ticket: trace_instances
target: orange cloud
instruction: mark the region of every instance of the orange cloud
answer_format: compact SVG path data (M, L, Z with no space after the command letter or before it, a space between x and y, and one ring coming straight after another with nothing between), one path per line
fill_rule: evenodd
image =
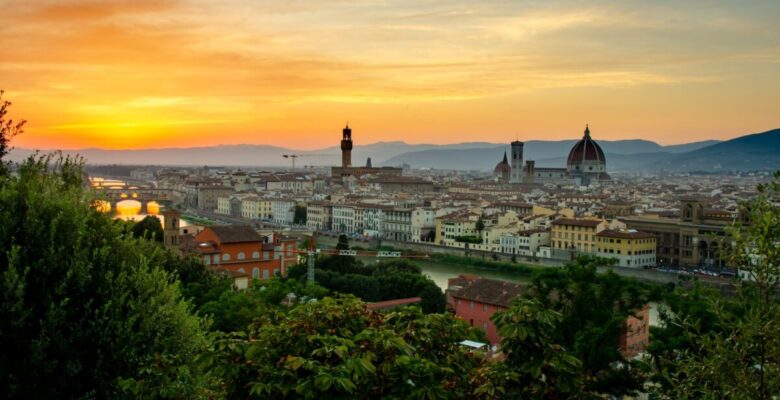
M312 148L331 144L345 119L355 122L358 141L403 140L412 142L507 141L519 135L526 139L578 137L582 123L593 122L600 138L638 137L666 142L728 137L774 127L780 114L780 79L775 71L780 60L780 30L769 16L780 6L760 4L752 8L713 6L703 10L692 2L681 1L674 9L650 3L625 8L614 2L593 2L587 9L573 3L439 2L279 2L226 0L158 1L59 1L33 2L13 0L0 17L0 82L16 105L12 111L30 120L27 133L17 139L17 146L49 148L181 146L227 143L264 143Z

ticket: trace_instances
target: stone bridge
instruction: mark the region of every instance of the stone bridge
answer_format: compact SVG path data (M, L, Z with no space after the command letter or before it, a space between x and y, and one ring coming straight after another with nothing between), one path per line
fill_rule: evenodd
M118 203L125 200L134 200L141 203L141 213L146 213L148 203L155 202L161 205L166 205L170 206L174 200L173 190L169 189L145 188L126 187L124 188L96 188L96 193L111 205L111 210L115 211Z

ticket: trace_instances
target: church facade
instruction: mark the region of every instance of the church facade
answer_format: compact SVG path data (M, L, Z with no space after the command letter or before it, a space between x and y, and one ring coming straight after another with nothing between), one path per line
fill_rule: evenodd
M606 160L602 149L591 137L589 128L587 124L582 139L575 144L570 151L567 158L566 168L548 168L536 167L534 160L526 160L523 165L523 152L524 146L523 142L515 141L511 143L511 165L504 153L504 159L494 168L494 174L499 182L503 183L526 184L571 184L583 186L604 182L612 180L606 169Z

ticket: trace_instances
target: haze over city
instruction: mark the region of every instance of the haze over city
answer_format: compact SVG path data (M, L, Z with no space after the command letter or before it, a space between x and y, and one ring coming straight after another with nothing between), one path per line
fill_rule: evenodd
M598 140L645 139L664 145L712 139L723 140L775 128L780 110L780 32L777 1L726 1L582 2L450 1L293 1L40 1L4 0L0 17L0 83L14 103L14 113L30 120L25 133L14 141L16 147L45 149L194 147L224 144L266 144L310 150L332 145L347 120L359 130L359 144L398 140L410 143L507 142L514 140L580 139L584 123L590 123Z

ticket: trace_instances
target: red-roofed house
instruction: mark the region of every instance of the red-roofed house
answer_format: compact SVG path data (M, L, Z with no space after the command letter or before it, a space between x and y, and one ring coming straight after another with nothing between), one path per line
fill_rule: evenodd
M285 277L287 267L297 262L296 239L275 236L271 241L257 233L253 228L247 225L214 225L206 228L196 236L189 251L197 255L202 260L204 264L215 270L225 270L246 273L253 279L268 279L277 274Z

